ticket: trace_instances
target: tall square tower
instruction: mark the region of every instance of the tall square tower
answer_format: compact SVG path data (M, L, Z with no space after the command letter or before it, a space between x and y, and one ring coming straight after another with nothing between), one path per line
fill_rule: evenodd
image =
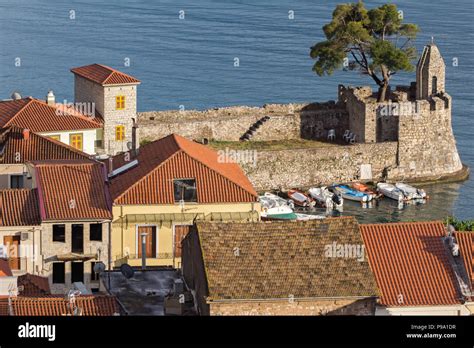
M137 86L141 83L138 79L107 66L98 64L94 64L71 69L75 76L74 91L75 99L75 103L93 103L96 113L95 117L99 119L103 123L103 127L97 135L96 150L98 154L103 154L114 155L120 152L124 152L138 146L138 136L136 131L137 113Z

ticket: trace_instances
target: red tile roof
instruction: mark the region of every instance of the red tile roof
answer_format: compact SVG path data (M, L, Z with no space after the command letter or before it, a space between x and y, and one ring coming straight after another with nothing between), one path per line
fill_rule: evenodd
M96 83L103 85L134 84L139 84L140 80L107 66L99 64L90 65L79 67L71 69L71 72Z
M474 232L455 232L455 238L459 246L460 250L460 256L462 257L467 274L470 279L470 283L471 291L474 291Z
M9 264L8 260L4 259L0 259L0 277L8 276L12 276L12 272L10 267Z
M50 132L70 130L96 129L103 127L99 119L93 119L93 118L67 108L49 105L43 101L30 97L24 99L4 101L0 101L0 128L6 127L11 125L15 125L21 128L27 128L34 132Z
M20 292L22 296L42 296L46 295L51 294L48 278L35 275L28 273L17 277L18 286L22 286L23 290Z
M73 314L69 301L63 296L29 297L19 296L12 299L13 316L64 316ZM76 306L82 309L82 316L111 316L120 314L120 309L116 299L114 296L99 295L95 296L87 295L89 296L80 296L76 297ZM9 315L8 297L0 299L0 315Z
M443 222L411 222L409 223L395 223L360 225L370 265L375 275L378 286L382 293L381 300L381 305L392 306L452 305L460 303L462 298L454 271L451 264L449 252L442 238L447 234Z
M37 191L29 189L8 189L4 190L0 190L0 226L36 226L40 225L40 217Z
M90 159L89 155L59 141L30 132L29 138L25 139L23 135L23 129L15 126L11 126L0 130L0 164L15 164L24 163L28 161L55 159Z
M174 204L173 180L181 178L195 178L197 189L197 203L253 202L257 200L256 191L238 164L234 163L220 163L217 152L203 145L193 142L175 134L171 135L141 147L137 157L138 165L112 179L111 184L111 194L116 204ZM115 156L113 160L115 169L127 163L123 161L124 154Z
M76 161L51 161L33 162L37 185L41 218L44 221L65 220L112 219L111 208L105 178L106 173L103 164L95 162L75 160Z

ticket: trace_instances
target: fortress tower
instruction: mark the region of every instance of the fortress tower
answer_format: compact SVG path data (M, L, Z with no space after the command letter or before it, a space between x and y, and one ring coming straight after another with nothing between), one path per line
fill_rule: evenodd
M445 63L437 46L433 42L425 47L417 65L416 76L416 100L427 99L445 91Z
M95 103L96 116L103 121L103 128L98 131L96 145L96 153L101 154L114 155L120 152L124 152L138 146L138 138L136 126L137 122L137 86L141 83L138 79L109 67L97 64L90 65L71 69L75 76L75 103Z

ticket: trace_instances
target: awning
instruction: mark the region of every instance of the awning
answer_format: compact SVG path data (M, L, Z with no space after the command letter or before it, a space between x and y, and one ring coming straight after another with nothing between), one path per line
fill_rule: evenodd
M113 221L113 225L120 225L125 224L127 229L131 223L131 226L138 223L141 224L145 223L156 224L164 222L186 222L191 223L195 220L204 221L224 221L235 222L258 221L259 215L257 211L250 212L216 212L207 214L201 213L182 213L154 214L128 214L118 219Z
M57 260L62 261L87 261L93 259L97 259L97 254L88 254L72 253L69 253L65 254L57 255Z

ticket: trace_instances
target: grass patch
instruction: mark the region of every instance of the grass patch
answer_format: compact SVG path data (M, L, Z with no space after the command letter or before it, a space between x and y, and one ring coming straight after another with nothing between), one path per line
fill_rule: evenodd
M226 149L227 148L237 150L279 150L296 149L317 148L337 146L338 145L325 142L312 140L299 139L295 140L289 140L267 141L247 141L243 142L237 141L210 141L209 144L210 147L216 150Z

